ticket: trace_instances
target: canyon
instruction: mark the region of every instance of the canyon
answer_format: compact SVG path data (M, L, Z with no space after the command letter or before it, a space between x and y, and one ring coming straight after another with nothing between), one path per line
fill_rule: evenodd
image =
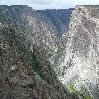
M0 99L98 99L99 95L98 83L99 77L99 21L99 7L95 5L79 5L74 8L66 9L55 9L37 10L33 10L32 8L25 5L15 5L9 6L5 5L1 5L0 8L0 84L1 82L0 89Z

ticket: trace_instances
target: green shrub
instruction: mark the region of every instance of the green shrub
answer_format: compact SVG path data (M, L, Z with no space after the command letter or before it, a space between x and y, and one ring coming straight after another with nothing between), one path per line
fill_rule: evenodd
M77 90L73 84L67 84L66 86L69 92L70 91L72 93L74 93L78 95L81 99L94 99L90 96L89 91L84 87L86 86L82 86L79 91Z

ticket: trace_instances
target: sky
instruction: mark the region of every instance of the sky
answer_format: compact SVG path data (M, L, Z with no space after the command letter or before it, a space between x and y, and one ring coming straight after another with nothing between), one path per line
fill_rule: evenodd
M0 0L0 5L27 5L32 7L32 8L37 10L38 9L64 9L73 8L77 5L99 5L99 0Z

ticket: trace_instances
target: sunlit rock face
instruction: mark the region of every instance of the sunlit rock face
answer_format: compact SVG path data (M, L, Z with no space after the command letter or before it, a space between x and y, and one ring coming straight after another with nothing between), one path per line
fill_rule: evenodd
M65 33L62 38L62 40L60 43L60 52L58 56L58 60L57 57L56 58L56 65L57 63L55 70L59 78L64 84L69 83L73 83L79 91L80 87L84 85L90 92L94 98L94 99L98 99L99 97L98 89L97 86L98 88L99 66L99 6L78 6L74 9L76 10L72 12L71 20L69 26L69 32ZM57 62L58 61L58 64Z

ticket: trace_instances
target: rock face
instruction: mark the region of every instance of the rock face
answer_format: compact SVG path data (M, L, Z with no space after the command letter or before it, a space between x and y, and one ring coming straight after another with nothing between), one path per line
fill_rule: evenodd
M46 51L45 50L40 48L36 45L33 45L33 50L32 52L29 48L29 40L27 44L25 42L26 36L23 35L17 31L14 27L10 26L4 26L0 32L0 99L74 99L74 96L75 96L75 99L78 99L76 96L77 95L71 95L59 81L56 76L46 55Z
M99 6L77 6L73 12L69 26L69 31L62 36L62 40L60 42L59 52L56 58L57 65L55 69L58 75L60 80L62 80L63 83L71 83L75 85L78 89L82 86L84 85L90 92L93 95L94 99L98 99L99 97L99 91L98 87L99 77L99 14Z

